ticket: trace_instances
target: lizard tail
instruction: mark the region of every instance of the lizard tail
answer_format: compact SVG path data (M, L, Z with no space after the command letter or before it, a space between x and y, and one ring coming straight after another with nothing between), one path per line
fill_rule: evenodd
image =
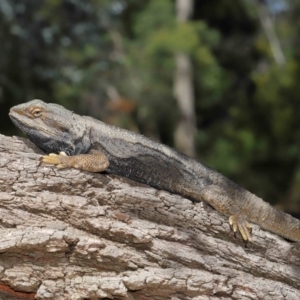
M251 217L249 220L258 225L262 228L277 234L291 241L300 242L300 220L297 219L286 213L282 211L278 210L254 195L252 195L256 198L254 201L256 204L256 209L252 210Z

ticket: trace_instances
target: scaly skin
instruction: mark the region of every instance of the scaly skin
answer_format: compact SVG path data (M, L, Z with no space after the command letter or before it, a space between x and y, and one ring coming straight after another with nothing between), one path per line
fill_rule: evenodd
M251 226L249 222L254 223L267 230L293 241L300 241L300 221L285 213L277 210L262 200L236 184L217 172L186 156L178 153L174 150L140 135L115 127L108 125L90 117L80 116L56 104L47 104L40 100L33 100L27 103L12 107L9 115L15 125L20 129L41 149L51 155L42 157L42 162L56 165L60 168L72 167L91 172L100 172L105 170L110 173L119 175L151 186L187 197L194 201L204 201L221 213L229 217L229 222L235 232L239 231L246 242L251 241Z

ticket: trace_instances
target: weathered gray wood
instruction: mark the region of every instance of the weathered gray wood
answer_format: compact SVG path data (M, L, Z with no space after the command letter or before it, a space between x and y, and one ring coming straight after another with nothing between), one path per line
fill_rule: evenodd
M58 170L51 166L39 166L39 152L27 139L0 136L0 299L138 299L143 300L152 299L300 299L300 253L299 246L254 226L252 244L245 248L240 238L234 238L229 229L226 218L203 203L194 203L184 198L121 178L103 174L91 174L74 170Z

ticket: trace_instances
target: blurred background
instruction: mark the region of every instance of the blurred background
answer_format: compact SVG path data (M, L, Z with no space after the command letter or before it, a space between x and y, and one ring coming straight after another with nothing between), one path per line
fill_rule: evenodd
M266 200L292 213L300 212L300 53L300 1L293 0L121 0L0 0L0 119L1 133L8 135L22 135L12 124L7 115L11 106L37 98L50 102L58 103L80 114L90 115L104 121L145 135L177 149L200 160Z

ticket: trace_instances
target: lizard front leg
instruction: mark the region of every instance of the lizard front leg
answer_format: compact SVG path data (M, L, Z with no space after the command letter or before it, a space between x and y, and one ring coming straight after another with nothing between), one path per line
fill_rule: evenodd
M229 223L234 233L239 232L246 244L249 242L251 242L252 230L251 224L247 220L247 214L237 205L236 201L243 202L242 195L237 195L233 192L234 193L229 193L227 189L214 185L207 185L201 192L201 197L203 201L207 203L213 207L219 212L228 216L229 216Z
M48 155L41 157L40 162L46 164L51 164L55 165L59 168L74 168L90 172L101 172L107 169L109 165L109 162L106 156L101 152L97 150L92 150L86 154L82 154L71 156L67 156L65 152L60 152L59 155L52 153Z

